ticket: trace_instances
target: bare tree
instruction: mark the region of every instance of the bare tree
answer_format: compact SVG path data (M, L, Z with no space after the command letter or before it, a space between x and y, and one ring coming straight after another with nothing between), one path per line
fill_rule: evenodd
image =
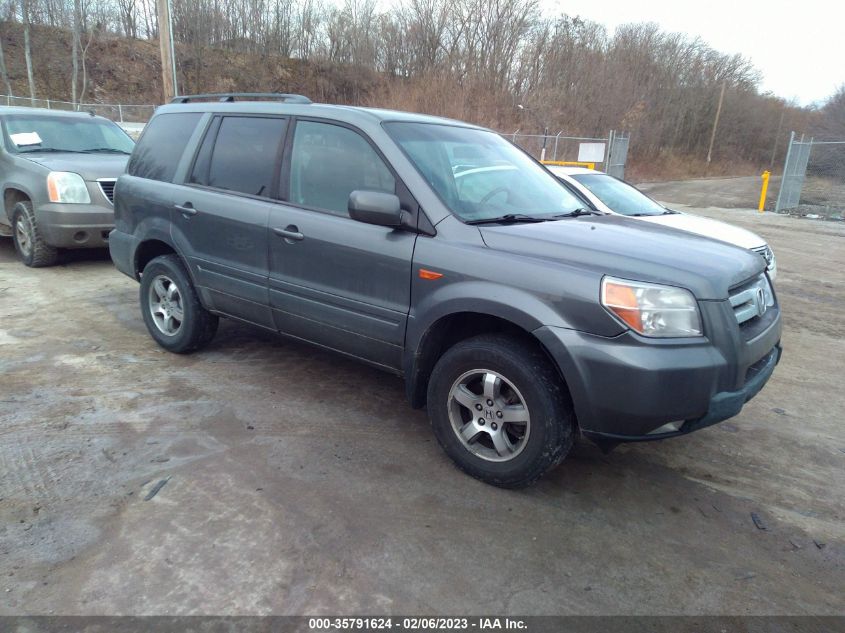
M12 95L12 89L9 78L5 61L5 58L2 43L2 37L0 37L0 75L4 84L6 92L6 95Z
M72 55L71 100L74 106L77 107L77 95L79 68L79 60L81 37L82 21L80 0L74 0L73 4L72 35Z
M21 8L23 25L24 39L25 59L30 97L32 105L35 105L36 93L31 52L30 21L30 6L31 0L21 0Z

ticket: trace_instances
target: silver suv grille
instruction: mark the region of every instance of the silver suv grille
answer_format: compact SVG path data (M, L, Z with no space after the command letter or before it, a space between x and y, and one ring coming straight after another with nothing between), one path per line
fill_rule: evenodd
M768 245L765 245L751 250L761 255L764 259L768 268L771 268L773 263L774 257L773 251L771 249Z
M774 306L774 295L766 274L763 274L732 291L729 298L737 322L741 326L757 318L763 317L768 310Z
M115 187L116 179L98 179L98 183L101 190L105 197L113 204L114 200L114 191Z

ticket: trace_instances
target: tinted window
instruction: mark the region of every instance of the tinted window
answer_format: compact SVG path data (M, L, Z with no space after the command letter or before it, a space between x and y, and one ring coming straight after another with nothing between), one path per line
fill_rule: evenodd
M215 140L215 125L212 126L200 150L190 181L217 188L258 196L270 196L273 189L273 178L276 171L277 160L285 134L286 120L279 118L241 117L225 117L220 121ZM211 144L214 139L213 150Z
M143 134L130 159L127 172L131 175L143 178L171 182L185 147L202 115L201 113L169 113L159 115L153 118L144 130Z
M376 152L361 135L345 127L301 120L296 126L291 159L290 188L290 201L296 204L326 210L339 215L347 215L349 193L355 190L368 190L395 193L396 185L393 175Z

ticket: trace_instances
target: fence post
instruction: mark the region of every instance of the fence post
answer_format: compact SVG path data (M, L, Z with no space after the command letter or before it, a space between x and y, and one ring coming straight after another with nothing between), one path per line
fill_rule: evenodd
M119 122L123 123L123 118L122 105L118 103Z
M780 212L782 205L784 193L788 186L790 159L793 149L793 145L795 137L795 133L793 130L791 133L784 164L781 184L775 206L775 212Z
M541 150L540 163L545 161L547 141L548 137L548 129L546 126L543 133L543 141Z
M761 193L758 206L758 212L763 213L765 209L765 204L770 175L770 171L764 171L761 176L762 180L762 184Z
M554 150L553 151L553 160L557 162L557 155L559 138L562 132L562 130L560 130L557 134L555 138Z
M46 99L47 109L49 109L51 108L50 99Z

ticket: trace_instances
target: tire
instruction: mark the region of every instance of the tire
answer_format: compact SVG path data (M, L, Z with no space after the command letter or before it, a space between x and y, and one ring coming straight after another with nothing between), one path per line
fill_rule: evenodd
M14 246L19 258L24 265L35 268L50 266L56 263L58 256L58 250L45 242L39 231L33 210L31 202L27 201L20 201L13 207L11 227Z
M142 273L139 298L143 319L152 338L163 348L174 353L188 353L204 347L214 338L218 325L218 317L207 311L201 304L187 271L178 256L172 254L156 257L147 264Z
M461 342L451 348L438 360L428 384L427 409L434 432L443 449L462 471L487 483L506 488L520 488L530 485L563 460L572 447L575 433L575 420L571 401L553 365L541 350L515 337L495 334L478 336Z

